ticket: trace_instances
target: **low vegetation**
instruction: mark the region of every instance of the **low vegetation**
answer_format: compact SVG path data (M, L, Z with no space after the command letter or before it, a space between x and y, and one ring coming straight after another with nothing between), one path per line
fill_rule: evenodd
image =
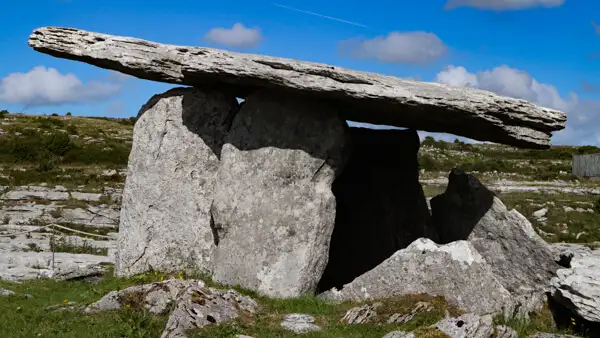
M50 187L61 185L70 190L100 192L107 187L122 187L125 177L117 172L125 169L131 146L134 119L115 119L96 117L74 117L69 113L64 116L28 116L0 110L0 186L46 185ZM115 278L110 270L97 285L81 280L65 282L38 280L16 284L0 281L0 287L16 291L16 295L0 298L0 336L12 337L159 337L168 317L151 315L145 309L134 306L121 310L92 315L86 315L73 310L46 310L58 304L79 306L96 301L110 291L122 289L129 286L162 280L173 276L157 273L149 273L130 278ZM333 305L310 296L287 300L268 299L244 290L238 291L255 297L264 308L253 317L244 317L226 324L192 332L190 337L233 337L236 333L258 337L296 337L278 325L284 315L290 313L312 314L323 331L304 334L303 337L380 337L393 330L415 331L421 338L446 337L439 332L427 327L443 317L446 310L457 315L457 310L440 298L417 295L383 300L382 314L405 311L424 299L434 305L434 311L420 314L405 325L391 325L381 322L349 326L340 322L343 314L357 303ZM477 175L485 184L492 179L531 180L548 181L558 179L582 186L600 187L600 182L580 179L571 175L571 161L574 154L600 153L600 148L588 146L580 147L557 146L547 150L526 150L500 145L437 141L429 137L424 139L419 155L422 179L444 177L453 168L458 166ZM549 242L564 241L600 245L600 196L583 196L561 193L499 193L507 207L516 209L528 218L539 233ZM528 322L495 320L499 324L511 326L522 336L537 332L556 332L549 309L544 309ZM55 252L107 255L108 249L95 247L88 242L77 242L58 236L51 244ZM53 203L60 207L49 214L57 220L70 209L115 203L105 195L99 202L89 202L73 199L61 201L34 200L35 204ZM105 236L116 229L91 227L74 223L56 223L72 229ZM444 185L424 185L426 195L432 197L445 191ZM545 207L549 210L543 218L536 218L533 213ZM46 221L36 220L31 225L47 225ZM32 251L42 250L33 243L28 249ZM6 215L0 222L6 224L12 220ZM88 239L103 240L92 236L75 234ZM25 298L22 294L31 294L33 298ZM61 233L72 234L62 229ZM204 278L211 285L217 285Z
M167 316L156 316L149 313L142 307L134 305L119 310L90 315L79 312L76 307L92 303L111 291L123 289L130 286L164 280L170 278L190 278L194 276L148 273L129 278L116 278L110 269L98 284L83 280L61 282L49 280L34 280L16 284L0 281L0 287L16 291L15 295L5 297L0 304L0 335L4 337L58 337L62 338L77 337L159 337L167 321ZM444 317L446 310L452 315L461 314L458 310L445 302L442 298L423 295L385 299L378 311L382 319L387 314L410 311L418 301L426 301L433 305L433 310L419 314L406 324L392 325L377 321L367 324L344 324L339 321L348 309L361 304L350 302L334 305L311 296L305 296L293 299L277 300L258 296L252 292L236 288L239 292L255 298L262 305L262 310L252 317L243 317L227 324L212 326L190 333L190 337L233 337L236 333L258 337L295 337L298 336L281 328L279 324L285 314L294 313L312 314L322 331L303 334L302 337L323 338L354 337L359 338L381 337L390 331L397 330L414 331L421 338L437 338L448 336L427 327ZM534 315L529 323L515 322L504 323L499 317L496 322L511 326L523 335L536 332L556 332L548 309ZM223 287L202 276L209 286ZM26 293L33 297L23 297Z
M106 256L108 255L108 249L95 247L85 240L81 243L71 240L66 237L60 237L51 241L51 249L54 252L59 252L79 254L88 254Z

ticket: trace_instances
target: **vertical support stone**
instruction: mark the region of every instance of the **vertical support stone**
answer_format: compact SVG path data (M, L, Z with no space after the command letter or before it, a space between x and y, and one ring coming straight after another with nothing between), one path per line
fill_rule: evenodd
M198 271L211 271L214 242L211 227L210 209L221 148L231 121L238 108L236 99L220 93L190 88L177 88L155 96L141 109L134 129L133 144L129 158L127 178L123 193L116 263L116 275L127 276L151 270L176 271L187 269Z
M223 147L213 208L214 228L219 240L216 254L213 278L218 282L245 287L271 297L293 297L301 294L314 292L327 263L330 239L335 220L336 200L330 188L342 164L345 141L346 124L324 103L300 96L293 97L274 92L261 92L248 97L236 117Z

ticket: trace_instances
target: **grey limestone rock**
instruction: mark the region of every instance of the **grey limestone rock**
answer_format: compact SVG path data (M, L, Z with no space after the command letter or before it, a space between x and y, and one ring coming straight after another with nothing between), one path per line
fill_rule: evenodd
M591 322L600 323L600 249L586 251L582 249L572 255L566 267L558 270L556 277L552 278L551 283L551 293L554 299L564 306L572 310L578 315Z
M95 303L91 304L84 308L83 312L89 314L119 309L125 306L136 307L141 307L156 315L165 315L173 308L161 337L166 338L180 338L187 337L186 330L201 328L208 325L214 325L226 322L243 314L251 315L259 309L258 303L250 297L244 296L233 290L223 290L207 287L203 281L197 280L187 280L171 279L166 281L132 286L120 291L111 291Z
M433 326L443 332L452 338L489 338L493 337L494 329L493 320L492 316L488 315L480 316L476 314L468 313L458 317L444 318Z
M239 108L236 99L220 93L192 88L177 88L155 96L141 109L134 130L132 149L129 158L126 182L123 192L115 273L120 276L128 276L153 269L172 272L187 269L209 273L212 266L212 257L214 246L210 211L221 148L232 118Z
M244 97L260 88L282 89L309 94L313 99L318 97L330 100L344 113L343 119L354 121L399 126L434 132L445 132L480 140L534 148L548 148L551 132L564 129L566 120L566 113L539 107L523 100L504 97L485 91L469 88L460 88L441 84L406 80L394 77L345 69L328 65L260 55L236 53L208 48L162 44L134 38L108 35L70 28L44 27L35 30L30 37L29 44L34 50L57 57L80 61L145 79L170 83L204 87L208 86L226 88L238 97Z
M377 318L377 308L383 304L378 302L370 305L366 304L361 306L355 307L347 311L341 320L341 322L348 324L362 324L371 322Z
M308 314L299 314L295 313L285 315L282 322L280 323L281 327L298 334L314 331L319 331L322 329L317 325L315 324L315 320L313 316Z
M408 333L404 331L392 331L385 335L383 338L415 338L415 334L411 332L409 333Z
M518 334L515 330L510 327L503 325L498 325L495 327L496 335L494 338L519 338Z
M236 291L232 290L219 290L212 288L207 288L199 285L187 288L184 292L179 294L176 299L177 303L167 322L165 329L160 338L182 338L187 337L186 330L201 328L210 325L216 325L228 322L243 315L248 316L253 314L260 308L254 299L240 294Z
M473 176L459 169L453 169L449 176L448 188L444 193L431 199L433 223L439 234L442 243L458 240L468 240L489 265L500 282L512 295L516 303L519 316L541 309L550 280L560 266L555 261L550 247L534 230L530 222L522 215L515 210L508 210L502 201Z
M7 296L14 295L15 293L14 291L2 288L0 288L0 296Z
M331 186L342 165L346 133L346 123L330 112L330 106L320 102L271 92L262 92L248 98L235 118L223 147L212 209L217 245L213 278L222 283L241 286L271 297L294 297L306 293L314 292L326 266L331 235L334 226L336 201Z
M320 297L335 301L376 299L395 296L424 293L436 296L443 296L450 302L455 304L466 311L482 314L493 312L501 312L512 309L513 304L511 295L501 284L493 273L492 269L470 243L466 241L458 241L443 245L438 245L428 239L420 238L406 248L398 251L378 266L347 284L341 290L333 289L320 295Z

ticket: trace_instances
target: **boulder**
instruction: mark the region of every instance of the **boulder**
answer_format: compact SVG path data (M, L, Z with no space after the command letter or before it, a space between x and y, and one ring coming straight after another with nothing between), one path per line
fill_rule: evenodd
M294 333L299 334L316 331L320 331L322 329L317 325L315 324L315 320L313 316L308 314L302 314L294 313L285 315L280 325L283 328Z
M334 301L345 301L350 300L357 301L423 293L435 296L443 296L448 301L465 311L481 314L496 312L512 311L514 306L511 295L498 280L490 267L475 249L472 244L466 241L458 241L443 245L439 245L428 239L420 238L406 248L398 251L378 266L345 285L341 290L333 289L320 294L319 297Z
M129 157L127 177L122 197L118 246L115 271L118 276L128 276L154 269L173 272L184 269L207 272L211 270L214 246L210 211L222 144L238 106L236 99L221 93L190 88L176 88L151 98L141 109L134 130L132 150Z
M566 264L565 268L559 269L556 277L552 278L551 283L551 295L556 301L569 309L585 320L595 323L600 324L600 249L591 250L567 248L573 250L567 253L572 255L566 260L561 260Z
M217 247L215 253L214 279L225 284L241 286L271 297L292 297L314 292L326 266L330 240L334 225L336 202L330 187L342 166L346 134L346 123L330 112L332 108L325 104L305 98L293 98L278 93L260 92L248 98L235 118L223 148L212 209L213 225Z
M377 302L373 304L367 304L349 309L342 318L340 322L347 324L363 324L371 322L377 319L377 314L376 310L383 305L383 303Z
M187 337L186 331L212 325L216 325L227 322L240 316L250 316L261 308L254 299L240 294L233 290L222 290L206 286L202 280L185 280L171 279L166 281L132 286L119 291L111 291L96 302L82 308L83 312L88 314L121 309L125 307L145 309L155 315L170 315L161 338L183 338Z
M444 318L433 326L447 335L452 338L488 338L493 337L494 331L493 318L489 315L481 316L471 313L467 313L458 317Z
M258 89L269 88L310 95L311 99L320 98L332 101L346 120L405 127L433 132L445 132L483 141L489 141L530 148L549 148L551 133L565 128L566 113L539 107L523 100L504 97L485 91L469 88L460 88L442 84L407 80L371 73L355 71L327 65L267 56L236 53L206 48L162 44L128 37L114 36L70 28L44 27L35 30L29 40L29 44L34 50L57 57L80 61L145 79L169 83L214 88L224 88L238 97L245 97Z
M247 296L242 295L234 290L219 290L212 288L208 288L198 285L186 289L183 293L178 295L177 303L167 322L165 329L160 338L187 338L186 330L197 329L212 325L217 325L228 322L241 316L248 317L254 314L260 308L255 300Z
M333 183L333 191L336 197L336 214L335 227L332 234L328 265L319 284L319 289L324 291L335 287L340 288L358 276L370 270L388 258L396 251L404 248L419 237L426 237L426 230L429 214L423 190L419 181L419 166L417 158L420 142L417 132L413 130L374 130L363 128L350 128L349 158L341 174Z
M468 240L489 265L500 282L513 296L516 302L520 304L519 311L524 314L541 309L550 280L560 266L555 261L550 247L534 230L530 222L522 215L515 210L507 210L506 205L473 176L455 168L449 175L448 189L444 193L431 199L433 227L438 231L441 243L458 240Z

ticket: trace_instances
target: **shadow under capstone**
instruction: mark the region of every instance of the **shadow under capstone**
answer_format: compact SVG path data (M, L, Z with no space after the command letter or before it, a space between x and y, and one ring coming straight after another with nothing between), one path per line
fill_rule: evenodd
M433 238L431 238L440 244L446 244L455 241L467 239L477 224L492 206L495 194L482 184L475 176L465 173L461 168L455 168L450 172L447 188L445 192L435 197L430 201L432 213L430 226L435 230L438 236L437 240Z
M362 274L374 268L398 250L403 249L416 239L426 236L429 214L423 190L419 182L419 168L417 156L420 145L419 136L415 130L378 130L363 128L349 128L350 142L350 156L340 176L334 181L332 189L336 197L336 219L330 247L328 264L318 287L319 292L328 290L333 287L340 288Z

